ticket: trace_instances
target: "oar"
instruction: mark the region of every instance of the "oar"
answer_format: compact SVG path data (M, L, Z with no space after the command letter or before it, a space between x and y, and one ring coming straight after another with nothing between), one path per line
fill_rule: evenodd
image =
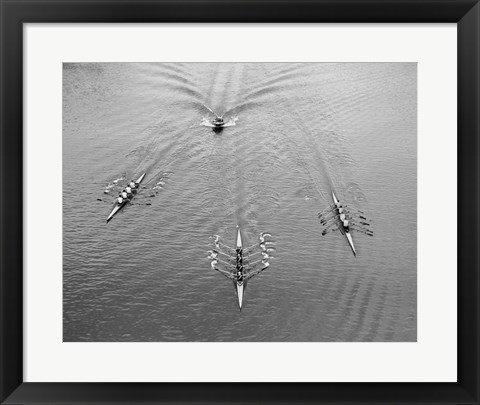
M373 236L373 232L370 230L366 230L357 228L354 226L349 227L356 232L364 233L365 234L369 236Z
M359 221L358 222L354 219L348 221L355 226L358 226L359 228L368 229L367 226L370 226L370 224L365 222Z
M255 244L248 247L244 248L243 249L243 254L245 255L250 254L251 251L259 246L260 245Z
M248 258L246 257L245 259L247 262L253 257L257 255L262 254L262 255L264 259L269 259L267 258L271 257L268 253L264 251L259 251L261 252L256 252L248 256Z
M233 253L237 252L236 251L235 249L230 247L226 245L221 242L217 242L216 245L218 248L225 249Z
M216 266L218 262L215 260L211 262L211 268L219 272L225 276L226 277L233 280L235 279L235 276L230 272L221 268Z
M255 269L256 268L251 269L247 272L245 276L245 280L248 280L256 275L260 274L261 272L269 267L269 263L267 262L263 263L262 262L262 267Z
M340 221L336 220L335 221L331 221L330 223L325 226L324 225L324 230L327 230L334 226L339 224Z
M353 216L353 215L357 216L362 219L367 220L367 219L364 215L365 215L364 213L358 210L347 207L348 208L344 208L344 211L349 214ZM362 215L359 214L364 214Z
M322 236L324 236L329 233L331 232L335 232L339 229L338 228L335 228L331 229L326 229L322 231Z
M264 264L268 262L267 261L266 259L260 259L251 263L249 263L249 266L255 266L260 263Z
M348 211L356 212L361 214L366 215L364 212L354 207L343 205L341 207Z
M215 261L224 265L228 266L232 266L232 263L227 262L217 258L212 260Z
M212 250L212 251L208 251L209 254L211 252L211 254L218 255L222 255L228 258L230 258L232 257L228 254L218 250Z
M220 244L223 248L230 250L230 251L235 252L235 249L232 248L226 245L221 242L220 241L220 237L217 235L216 235L208 237L211 239L215 239L215 241L213 241L214 246L218 248L220 248Z
M339 214L335 213L331 213L326 215L319 214L318 217L319 218L321 222L327 222L331 219L336 217Z
M340 214L336 213L334 213L324 216L323 217L320 213L319 216L320 222L324 225L325 225L330 222L333 218L335 218ZM351 212L349 210L345 209L344 208L344 212L347 216L348 214L347 218L350 222L350 220L354 220L357 219L353 217ZM361 219L365 220L367 219L363 216L359 215L358 217ZM370 225L369 223L359 222L365 225Z
M329 218L325 219L320 219L320 221L321 225L326 226L328 226L335 222L339 220L338 216L336 215L334 215Z
M246 258L248 258L246 257L250 258L259 254L263 252L257 251L259 252L251 253L250 255L250 253L246 255L243 256Z
M331 211L334 207L335 209L335 205L333 204L330 205L326 208L324 210L320 211L318 215L322 215L323 213Z

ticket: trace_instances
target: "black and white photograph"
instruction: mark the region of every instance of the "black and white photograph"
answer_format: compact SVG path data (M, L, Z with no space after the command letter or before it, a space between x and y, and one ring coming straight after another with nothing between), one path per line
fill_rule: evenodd
M412 62L373 63L145 63L63 63L62 151L63 183L63 342L417 342L417 64Z

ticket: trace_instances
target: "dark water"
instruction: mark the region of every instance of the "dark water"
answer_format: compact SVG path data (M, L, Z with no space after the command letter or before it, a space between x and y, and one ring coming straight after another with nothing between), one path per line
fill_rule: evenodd
M357 64L131 64L64 64L63 77L63 181L64 341L416 341L416 191L417 187L416 64L395 63ZM207 253L210 235L219 234L230 247L235 243L236 224L240 225L246 246L256 242L261 231L271 232L277 250L269 268L248 282L243 309L240 313L233 284L211 268ZM344 236L337 231L323 236L317 213L331 204L331 190L345 203L368 214L374 236L352 232L358 255L354 257ZM108 224L104 223L115 196L103 194L104 188L118 178L134 179L146 170L145 189ZM202 104L238 117L237 125L216 133L200 124L203 117L213 118Z

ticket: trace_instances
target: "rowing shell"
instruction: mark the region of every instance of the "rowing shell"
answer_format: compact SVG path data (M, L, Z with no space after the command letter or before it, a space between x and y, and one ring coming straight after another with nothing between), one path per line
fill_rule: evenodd
M346 231L345 228L343 228L343 224L341 224L342 228L344 229L346 237L355 256L356 256L356 252L352 237L350 233L351 232ZM340 203L339 202L335 195L333 191L332 190L332 195L334 202L336 206ZM338 209L337 207L337 211L338 213Z
M244 287L244 282L239 283L235 281L235 287L236 285L238 299L239 305L240 311L242 307L242 306ZM238 226L237 227L237 237L236 248L241 250L242 246L242 240L240 230Z
M132 193L132 197L126 199L125 198L121 204L115 203L115 205L111 212L107 218L106 222L108 223L118 211L122 208L133 198L133 194ZM136 183L140 184L144 177L145 177L146 173L144 173L137 179Z

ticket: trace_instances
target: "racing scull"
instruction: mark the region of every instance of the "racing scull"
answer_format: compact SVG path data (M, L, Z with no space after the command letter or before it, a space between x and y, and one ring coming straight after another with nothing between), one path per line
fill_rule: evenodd
M340 220L340 226L343 230L351 248L355 256L356 256L356 252L352 237L349 231L347 231L343 226L343 224ZM337 212L338 215L340 215L339 209L338 208L339 202L335 195L333 191L332 192L332 196L335 204L335 208Z
M123 202L119 204L120 203L116 202L114 207L111 212L107 218L106 222L108 223L118 211L122 208L129 202L133 199L133 192L132 195L124 200L123 198ZM142 181L146 174L147 173L144 173L137 179L136 184L140 185L141 181ZM138 191L138 187L134 190Z
M241 236L240 229L237 224L237 234L236 251L239 252L240 260L237 255L236 263L236 267L237 271L242 267L241 261L243 252L242 251L242 240ZM240 282L238 279L233 282L236 287L239 305L240 311L242 307L242 306L244 287L244 285L243 276Z

